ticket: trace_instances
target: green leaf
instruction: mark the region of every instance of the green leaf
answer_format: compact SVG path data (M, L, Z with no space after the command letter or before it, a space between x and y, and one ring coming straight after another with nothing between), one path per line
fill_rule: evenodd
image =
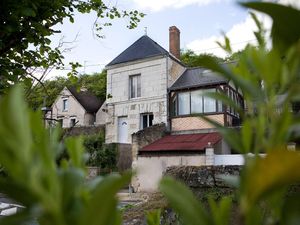
M86 206L80 219L80 224L99 225L115 225L117 220L119 220L118 214L116 210L117 210L117 204L116 193L122 188L126 186L130 182L131 178L131 173L127 173L122 176L115 174L109 176L103 179L98 185L95 189Z
M31 8L22 8L22 14L25 16L35 17L36 16L36 12Z
M241 183L241 193L242 197L241 202L242 209L246 212L256 205L259 200L264 197L279 189L300 181L300 171L298 168L300 164L300 157L299 153L290 151L279 150L275 150L268 153L265 158L256 157L253 162L247 161L247 165L243 173Z
M218 204L211 198L208 199L209 204L213 220L214 220L214 225L228 225L230 221L231 204L232 202L230 198L228 197L223 197Z
M280 223L282 225L295 225L299 224L300 218L300 203L299 205L300 199L300 194L298 193L299 194L294 194L292 195L287 197L282 208L282 219Z
M147 225L160 225L161 211L160 209L156 209L158 210L149 211L146 213L146 217Z
M300 22L300 11L296 9L291 7L273 3L261 2L250 2L246 3L240 3L244 6L267 14L272 17L273 21L272 29L271 34L273 41L273 46L279 50L284 53L287 49L298 41L300 37L299 20Z
M187 187L171 178L167 177L163 178L160 184L160 190L168 200L171 206L179 215L185 225L208 225L213 223L201 204L194 195Z
M255 99L262 99L263 97L262 91L256 86L255 86L245 79L238 74L235 74L227 64L223 64L223 65L217 62L213 57L209 56L205 55L207 56L202 56L199 61L201 66L202 66L213 71L226 78L234 83L236 87L240 88L244 92L249 93Z
M65 141L68 152L70 157L70 161L73 166L76 167L83 168L85 167L83 155L84 151L84 149L82 145L82 138L67 138Z

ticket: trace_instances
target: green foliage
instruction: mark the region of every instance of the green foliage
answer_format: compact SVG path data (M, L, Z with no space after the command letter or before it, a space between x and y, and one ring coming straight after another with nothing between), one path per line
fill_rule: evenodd
M29 87L25 88L26 96L26 100L30 108L34 110L39 110L44 106L51 107L55 100L58 96L65 86L70 85L71 82L66 78L62 77L56 77L55 79L51 80L46 80L43 84L38 84L34 87Z
M85 148L85 151L89 154L89 158L86 164L89 166L98 166L104 169L116 170L117 156L117 149L116 145L112 144L108 145L105 144L105 137L103 132L95 135L85 136L84 139L83 144Z
M78 85L84 87L96 96L101 99L106 99L106 86L107 72L108 71L104 70L100 73L95 73L90 75L86 74L79 76L78 83Z
M159 209L155 210L147 212L146 217L146 219L147 225L160 225L161 217L161 211L162 210Z
M22 211L14 215L1 218L0 224L11 225L30 223L35 220L41 225L48 225L52 224L61 225L82 225L86 224L97 225L110 225L121 224L120 212L117 208L116 192L130 182L131 174L125 174L122 176L114 174L104 178L91 181L85 180L85 162L82 154L84 150L81 139L67 138L65 147L59 140L59 129L51 130L51 135L49 135L49 130L44 129L40 113L28 110L21 95L21 88L17 87L10 90L8 95L0 99L0 108L5 110L0 110L0 163L5 169L8 175L6 178L0 177L0 192L6 195L25 207ZM69 155L69 160L63 160L61 164L57 165L55 161L56 157L66 147Z
M181 217L184 224L195 225L206 225L211 224L211 219L208 214L200 203L195 197L191 191L187 189L184 185L169 178L165 178L161 181L160 188L161 192L164 194L169 201L172 207Z
M14 0L2 1L0 4L0 63L0 72L1 76L0 85L0 94L5 92L8 87L20 81L30 85L33 81L32 76L29 75L32 68L40 68L59 67L63 66L63 57L61 49L52 47L49 37L54 34L60 32L56 27L67 19L72 23L74 22L74 16L76 12L83 14L87 14L94 11L98 17L94 26L97 37L104 37L101 33L103 27L112 25L108 21L118 18L128 18L129 21L128 28L133 29L144 15L136 10L130 11L119 10L115 6L111 7L100 0L89 0L85 1L77 0L24 0L22 1ZM76 73L76 69L79 65L76 63L72 63L72 72Z
M187 49L189 50L186 50L182 51L180 58L181 62L183 62L186 66L191 67L197 67L201 65L200 61L202 56L207 55L212 57L216 59L216 61L220 62L220 63L225 61L225 59L215 56L211 54L197 54L191 50Z
M300 175L299 171L300 157L299 153L295 151L287 151L286 147L288 142L299 136L299 112L292 112L292 102L299 102L300 74L300 33L296 23L300 20L300 11L292 8L272 3L253 2L242 4L245 6L266 13L273 18L272 34L272 48L267 50L265 46L264 30L257 18L252 15L259 30L255 34L258 41L258 47L249 45L239 55L239 61L235 64L221 65L212 56L202 56L199 60L202 66L211 70L230 80L237 89L243 94L247 108L246 112L224 94L216 93L208 95L237 109L242 119L242 126L240 130L223 127L211 120L206 119L216 126L225 139L234 149L244 153L255 153L252 157L245 156L245 164L240 177L227 179L237 187L237 204L239 208L239 214L235 215L240 223L248 225L257 224L298 224L300 216L299 209L300 193L286 195L289 186L300 183ZM218 203L211 199L209 201L209 210L205 210L201 203L197 201L191 192L181 184L169 178L164 178L160 185L160 189L169 201L171 205L183 220L183 224L229 224L230 200L222 198ZM230 42L225 36L224 50L231 52ZM261 152L267 152L266 156L262 157L257 154Z

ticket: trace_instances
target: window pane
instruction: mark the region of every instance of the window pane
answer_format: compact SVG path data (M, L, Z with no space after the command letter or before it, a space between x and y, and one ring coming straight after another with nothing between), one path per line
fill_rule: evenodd
M135 98L136 96L136 81L135 77L131 77L131 98Z
M200 90L196 91L192 91L191 94L191 113L203 113L203 100L202 98L203 92Z
M141 76L136 76L137 82L137 97L141 97Z
M217 101L217 111L219 112L223 112L223 105L222 101L218 100ZM225 93L221 90L219 89L218 89L217 88L217 92L223 94Z
M64 111L68 109L68 104L67 99L64 99L63 102L63 109Z
M206 96L204 96L204 112L208 113L211 112L216 112L216 100ZM207 93L208 92L215 92L215 89L210 89L212 90L208 90L204 91Z
M218 100L217 102L218 106L218 112L223 112L223 106L222 101Z
M171 104L171 116L177 116L177 95L175 95L171 102L172 106Z
M179 115L183 115L190 114L190 93L188 92L186 93L179 93L178 96L178 113Z
M142 97L141 96L141 80L140 75L136 75L134 76L130 76L129 78L130 80L129 79L130 98Z
M142 118L142 124L143 124L142 128L146 128L148 123L147 124L148 117L147 119L147 115L143 115Z
M153 114L150 114L149 117L149 126L152 126L153 124Z

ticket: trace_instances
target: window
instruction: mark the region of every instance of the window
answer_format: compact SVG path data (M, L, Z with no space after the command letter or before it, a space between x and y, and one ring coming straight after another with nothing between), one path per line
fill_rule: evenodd
M63 99L63 111L67 111L68 109L68 99Z
M171 98L171 116L176 116L177 114L177 96L175 93Z
M135 76L130 76L129 79L129 95L130 93L129 97L131 98L134 98L141 97L141 75L133 75Z
M190 91L185 92L181 92L177 94L177 98L176 100L176 95L171 98L171 111L172 109L171 116L176 115L174 116L181 115L186 115L195 114L208 113L223 112L223 105L221 101L218 101L210 97L204 95L210 92L214 92L218 91L214 88L212 89L206 89Z
M149 127L153 125L153 118L154 118L152 113L148 113L150 114L141 114L141 129L143 129L147 127Z
M203 92L202 90L198 90L196 91L192 91L191 94L191 111L192 115L194 113L203 113Z
M204 112L207 113L216 112L216 100L212 98L207 96L203 96L204 102L203 100L204 108ZM205 90L206 93L213 92L215 92L215 89L211 89L209 90Z
M76 118L71 118L70 121L70 127L74 127L76 124Z
M179 93L178 96L178 115L185 115L190 114L190 93L188 92L182 92L184 93Z

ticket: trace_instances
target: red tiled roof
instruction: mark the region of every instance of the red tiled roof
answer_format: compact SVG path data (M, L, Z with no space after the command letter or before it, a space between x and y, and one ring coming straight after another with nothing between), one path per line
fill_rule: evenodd
M221 135L215 132L213 133L191 134L173 135L169 135L162 138L144 147L140 150L140 152L169 151L202 151L208 146L208 142L210 142L212 146L221 140Z

